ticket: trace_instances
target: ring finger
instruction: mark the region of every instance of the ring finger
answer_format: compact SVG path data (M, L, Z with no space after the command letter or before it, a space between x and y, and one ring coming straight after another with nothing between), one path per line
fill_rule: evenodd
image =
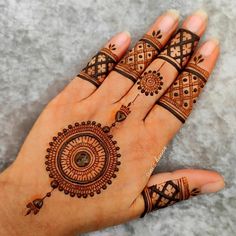
M172 83L178 75L179 72L184 68L192 54L200 38L205 30L207 22L207 16L205 12L201 11L197 11L186 19L183 24L181 28L175 34L157 58L149 65L136 83L129 92L124 98L121 102L121 104L129 104L130 102L135 100L132 105L132 111L128 118L128 119L133 120L133 118L140 120L144 119L155 103L163 94L165 91Z

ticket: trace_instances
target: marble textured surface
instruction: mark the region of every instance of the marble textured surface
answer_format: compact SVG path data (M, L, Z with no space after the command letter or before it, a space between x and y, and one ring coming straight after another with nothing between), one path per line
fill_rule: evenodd
M151 214L142 220L137 220L126 224L87 234L87 236L129 236L134 235L139 236L170 235L179 236L216 235L227 236L236 234L236 142L235 138L236 130L236 75L236 1L232 0L199 1L167 0L127 0L123 1L107 0L98 1L92 0L59 0L55 1L31 0L0 0L0 118L0 171L4 170L15 158L21 144L36 118L45 105L82 67L90 56L114 33L125 30L129 30L133 38L133 42L139 38L158 15L166 9L174 8L180 10L182 18L192 11L202 7L210 14L209 25L205 38L215 36L221 40L222 53L219 62L193 114L181 131L170 145L165 155L156 171L163 171L186 167L204 168L217 170L223 174L227 184L225 190L217 194L199 197Z

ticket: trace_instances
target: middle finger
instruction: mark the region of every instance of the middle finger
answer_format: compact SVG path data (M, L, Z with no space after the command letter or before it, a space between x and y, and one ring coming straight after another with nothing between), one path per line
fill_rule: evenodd
M184 21L182 26L176 33L169 42L160 54L146 69L132 88L129 92L120 102L122 105L126 105L132 102L132 111L128 118L128 119L133 120L133 119L140 120L144 119L157 100L160 98L165 91L172 83L178 75L180 71L184 68L195 49L200 38L204 32L206 28L207 22L207 14L203 11L197 11L191 15Z

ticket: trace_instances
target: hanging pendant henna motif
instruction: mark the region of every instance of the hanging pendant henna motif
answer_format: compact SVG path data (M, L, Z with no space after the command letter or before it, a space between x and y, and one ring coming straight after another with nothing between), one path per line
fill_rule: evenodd
M31 214L29 213L37 214L43 205L44 199L51 196L52 191L56 189L63 192L71 197L85 198L89 196L92 197L96 194L100 194L104 190L112 183L112 179L116 177L116 172L118 172L118 167L121 163L118 159L122 156L118 152L119 148L112 135L107 132L106 127L103 127L94 121L88 121L86 122L76 123L73 125L69 125L67 129L63 129L63 131L58 133L49 144L49 148L47 150L45 165L51 179L51 186L52 190L46 194L43 198L34 200L26 205L28 209L26 215Z
M92 83L93 84L97 87L99 87L104 80L117 63L118 59L117 55L112 52L116 50L116 48L115 44L109 44L108 48L104 48L100 51L94 56L83 70L77 76Z

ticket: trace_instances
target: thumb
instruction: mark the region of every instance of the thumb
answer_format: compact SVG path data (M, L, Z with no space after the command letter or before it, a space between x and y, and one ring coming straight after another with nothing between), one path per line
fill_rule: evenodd
M140 216L143 217L146 213L163 208L167 207L174 204L178 202L200 194L212 193L221 190L224 186L224 182L223 177L216 172L212 171L202 170L186 169L185 169L167 173L162 173L151 176L149 180L147 185L139 196L134 203L134 210L136 217Z

